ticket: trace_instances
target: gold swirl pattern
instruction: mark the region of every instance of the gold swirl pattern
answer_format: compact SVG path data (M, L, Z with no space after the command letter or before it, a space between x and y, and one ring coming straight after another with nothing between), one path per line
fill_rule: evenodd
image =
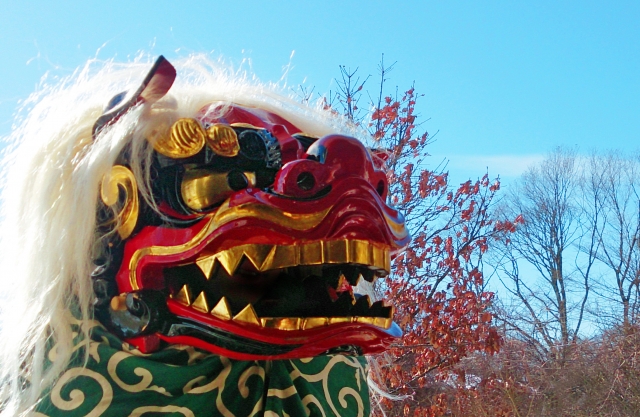
M254 365L245 370L242 374L238 381L238 389L243 398L248 398L249 394L249 389L247 386L247 381L250 377L254 375L258 375L263 381L265 377L265 369L262 367Z
M305 408L305 409L307 416L311 416L312 414L312 410L309 404L314 404L318 410L320 410L322 417L327 417L327 415L325 411L322 406L322 404L318 398L310 394L304 397L301 402ZM337 413L336 416L338 415Z
M366 375L366 371L356 358L338 355L334 355L325 368L321 371L315 374L304 374L294 365L294 370L291 374L292 380L302 377L309 382L321 382L323 388L325 399L333 413L337 416L341 415L336 408L331 397L331 392L329 388L329 374L336 364L342 362L355 369L359 388L360 374ZM338 399L341 406L346 409L348 405L345 398L348 395L354 397L357 405L358 417L364 416L364 405L360 396L354 388L345 387L340 390Z
M298 392L294 385L293 385L283 390L281 389L269 389L267 395L270 397L276 397L282 399L283 399L296 395L298 395Z
M82 376L90 378L97 382L100 386L102 395L99 402L90 412L86 414L86 417L96 417L102 415L112 402L113 398L113 390L107 379L102 375L89 369L83 368L72 368L63 374L54 386L50 395L52 404L59 409L65 411L71 411L76 409L85 403L85 395L80 389L73 389L69 394L69 400L64 400L61 396L61 391L63 386L76 377Z
M258 376L263 383L265 379L265 371L264 367L254 365L245 370L241 375L238 381L238 389L242 397L246 399L249 398L250 393L250 389L247 385L247 380L252 376ZM258 415L261 410L263 406L262 402L258 401L255 405L253 409L250 414L251 416Z
M185 352L188 356L187 365L191 365L196 363L209 356L209 354L200 350L196 350L193 346L185 345L180 345L170 344L166 349L176 350Z
M137 222L139 211L139 205L137 187L137 183L134 174L126 167L119 165L114 165L109 174L104 177L101 184L101 199L107 206L112 207L118 205L120 198L120 188L125 192L125 199L123 207L118 212L117 225L117 230L120 236L123 240L130 236L135 228Z
M120 363L121 362L128 358L132 358L135 357L126 352L122 351L114 354L109 360L107 367L109 375L119 387L126 391L134 393L145 391L154 391L166 396L171 397L171 394L164 388L156 385L152 385L153 377L152 373L147 369L140 367L136 367L133 372L133 373L142 379L136 384L131 385L124 382L117 374L117 368Z
M223 417L237 417L224 405L222 398L222 392L224 389L226 380L231 370L231 363L228 358L220 357L220 360L223 366L223 369L217 377L209 383L202 386L195 387L196 384L205 379L201 376L189 382L183 389L184 394L201 394L213 391L214 390L218 390L218 394L215 401L216 407Z
M145 406L137 408L130 413L128 417L137 417L141 416L146 413L181 413L185 417L195 417L194 413L189 409L185 407L182 407L170 405L165 407L157 406Z
M223 368L216 378L209 383L201 386L195 386L202 380L207 379L203 376L199 376L188 383L183 389L183 393L200 394L206 393L217 389L221 389L224 385L229 374L231 370L231 364L230 360L224 357L220 357L220 360L223 366Z
M350 406L346 400L346 396L351 396L356 401L358 413L357 417L364 417L364 406L362 402L362 398L360 396L357 391L350 387L345 387L340 390L339 395L339 403L344 410Z
M73 416L110 417L143 417L163 414L190 417L209 415L220 417L268 416L347 417L365 417L369 415L368 390L366 383L366 360L361 357L349 357L337 355L325 355L312 358L272 361L238 361L219 356L186 349L171 348L144 355L136 351L125 351L125 344L100 326L92 327L90 347L100 354L96 357L76 355L74 361L49 392L45 394L31 415L35 417L69 417ZM83 343L79 324L71 326L78 335L74 344Z

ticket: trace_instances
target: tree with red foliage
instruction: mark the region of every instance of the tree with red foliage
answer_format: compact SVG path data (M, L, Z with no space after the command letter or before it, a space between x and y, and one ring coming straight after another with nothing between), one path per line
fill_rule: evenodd
M427 147L433 140L421 127L416 109L417 101L422 97L413 86L401 94L385 95L386 77L393 66L386 67L382 60L379 68L381 76L377 98L369 97L372 111L361 110L358 106L368 77L362 82L356 72L341 67L342 78L338 82L338 92L327 102L330 107L348 117L354 124L367 129L377 142L377 148L386 150L391 203L404 213L413 238L407 250L393 261L392 273L389 279L379 284L377 290L385 293L385 298L394 300L396 320L404 332L404 337L388 354L378 359L378 375L379 381L390 394L404 396L404 401L383 401L389 415L408 415L437 416L447 411L446 398L434 388L437 383L452 377L452 367L471 352L495 353L501 345L501 338L492 324L492 315L488 310L494 294L486 290L482 269L482 257L493 239L515 230L515 222L496 220L491 213L500 185L498 178L490 182L487 174L477 181L466 181L456 188L452 186L442 164L432 169L427 168Z

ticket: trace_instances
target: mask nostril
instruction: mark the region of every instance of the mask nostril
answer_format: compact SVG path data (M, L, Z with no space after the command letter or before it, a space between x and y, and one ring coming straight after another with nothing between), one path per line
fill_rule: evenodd
M376 189L377 193L381 196L383 196L385 192L385 184L383 180L380 180L377 185Z
M313 175L311 173L307 172L302 172L304 173L299 174L297 178L297 184L300 189L304 191L308 191L312 189L314 187L315 183L315 179Z

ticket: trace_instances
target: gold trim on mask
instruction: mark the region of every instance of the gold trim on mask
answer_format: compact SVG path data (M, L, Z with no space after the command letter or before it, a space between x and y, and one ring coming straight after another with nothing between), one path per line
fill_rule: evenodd
M185 204L190 208L197 211L201 211L211 207L225 200L237 191L230 187L229 182L229 172L215 172L205 169L190 169L185 172L181 182L181 197ZM254 187L256 184L256 174L253 172L242 172L248 187Z
M233 127L244 128L248 129L261 130L266 130L265 128L259 127L256 126L248 123L236 122L238 123L233 123L229 126Z
M248 304L237 314L233 316L226 298L222 297L216 306L209 311L205 310L191 302L186 300L178 294L177 296L170 296L181 304L195 308L202 312L211 314L219 319L257 326L264 328L288 331L294 331L314 329L342 323L358 323L371 325L383 329L390 329L393 320L394 310L393 306L387 306L389 312L388 317L351 316L339 317L258 317L252 305Z
M232 221L242 218L258 218L274 224L295 230L308 230L319 225L329 212L330 208L315 213L301 214L286 212L274 207L253 203L248 203L233 207L229 207L229 202L225 201L217 211L212 219L215 224L212 230Z
M238 246L210 255L203 255L195 262L208 280L210 278L216 262L220 264L229 275L234 275L237 269L245 258L252 263L256 270L261 272L298 266L306 266L328 264L356 264L368 266L370 269L388 274L390 270L390 251L388 247L361 240L352 240L342 239L340 240L323 241L290 245L248 244Z
M227 198L236 191L230 187L228 181L228 172L213 172L203 169L193 169L185 171L181 184L181 195L184 202L189 208L198 211L203 210L227 199Z
M111 170L110 173L104 176L101 183L100 193L103 203L110 207L117 205L120 199L120 189L124 191L125 197L123 207L117 212L117 232L123 240L129 237L135 228L137 222L139 210L139 205L137 189L137 183L134 175L128 168L121 165L114 165Z
M137 280L137 266L141 258L148 256L164 256L180 254L189 251L204 241L204 239L220 227L235 220L243 218L258 218L290 229L302 231L311 229L319 225L329 212L330 208L315 213L303 214L284 212L275 208L253 203L248 203L233 207L229 207L229 202L225 201L214 215L210 215L208 223L189 241L183 244L172 246L153 246L136 250L129 263L130 275L130 283L133 290L140 289Z

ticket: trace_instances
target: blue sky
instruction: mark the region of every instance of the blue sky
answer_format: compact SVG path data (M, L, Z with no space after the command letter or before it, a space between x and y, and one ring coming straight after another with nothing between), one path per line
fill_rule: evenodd
M557 145L576 146L585 153L595 149L619 149L629 152L637 150L640 133L640 2L548 1L524 2L502 1L415 1L393 2L363 1L237 1L233 2L199 1L20 1L0 0L0 136L8 133L18 100L26 98L46 71L67 75L90 57L129 59L141 51L170 58L193 52L211 52L236 64L250 59L252 71L263 81L277 81L283 76L283 68L292 63L286 81L291 87L303 83L321 93L336 88L332 78L339 76L339 64L358 69L362 75L372 74L372 89L377 65L383 52L387 62L397 62L390 76L389 87L408 88L414 80L417 90L425 95L419 104L419 113L428 120L424 126L439 139L430 149L433 167L447 157L453 179L481 176L488 167L491 176L499 175L508 181Z

